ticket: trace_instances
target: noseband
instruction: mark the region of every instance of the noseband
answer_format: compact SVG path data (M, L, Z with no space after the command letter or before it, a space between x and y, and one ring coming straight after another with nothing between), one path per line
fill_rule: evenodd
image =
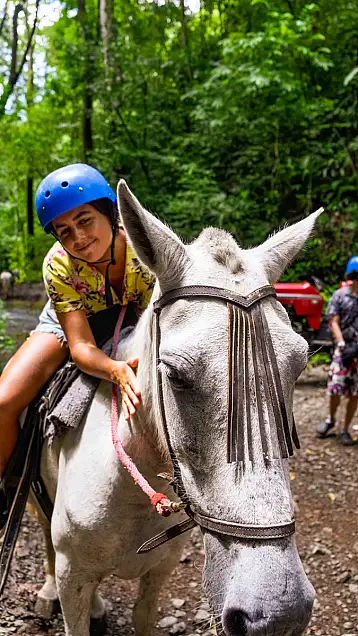
M260 436L264 461L266 465L273 459L286 458L293 454L293 444L299 449L299 443L294 421L291 434L276 357L265 314L260 303L264 298L277 296L274 287L269 285L259 288L245 297L229 290L215 287L198 285L174 289L161 296L154 304L154 311L156 315L156 364L158 399L163 427L174 471L173 486L185 506L189 519L166 530L142 545L137 552L146 552L192 528L197 524L202 528L214 533L244 540L269 540L287 538L295 532L295 521L274 525L243 524L214 518L203 514L191 505L183 484L179 464L171 443L165 412L161 371L159 366L160 330L160 315L163 308L180 299L205 298L226 302L228 313L228 399L226 437L227 463L244 462L246 437L249 461L253 461L252 419L250 397L249 356L252 360ZM262 398L262 387L265 395L269 418L275 424L271 433L271 444L268 444L264 416L264 402Z

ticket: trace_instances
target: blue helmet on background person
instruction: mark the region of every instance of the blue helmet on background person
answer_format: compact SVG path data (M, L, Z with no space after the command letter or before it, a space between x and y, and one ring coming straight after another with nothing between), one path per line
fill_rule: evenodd
M348 261L345 273L346 277L348 278L353 274L351 273L355 273L357 278L358 278L358 256L353 256Z
M86 164L78 163L68 165L51 172L48 176L44 178L37 189L36 198L36 208L38 217L42 227L47 234L51 233L52 229L52 221L64 213L80 205L93 202L99 199L108 199L116 206L116 196L113 190L107 181L99 171Z

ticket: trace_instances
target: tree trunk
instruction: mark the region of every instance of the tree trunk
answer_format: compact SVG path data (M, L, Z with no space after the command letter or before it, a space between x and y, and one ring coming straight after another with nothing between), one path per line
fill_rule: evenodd
M17 65L18 36L18 18L19 14L23 8L23 5L19 3L15 7L12 22L12 48L11 52L10 75L10 83L14 85L16 75Z
M0 37L1 35L3 30L6 22L7 16L8 4L9 0L6 0L5 5L3 10L3 14L0 23Z
M87 164L90 160L90 158L93 148L92 125L93 101L92 93L93 63L91 53L92 49L91 47L92 43L90 33L86 8L86 0L78 0L78 17L83 40L84 70L83 103L82 129L83 149L84 159Z
M189 82L191 84L192 78L191 57L189 40L188 33L187 22L187 18L185 8L185 0L180 0L181 21L182 43L185 52L187 64L187 70Z
M27 181L27 225L29 237L34 235L34 219L33 196L33 177L28 174Z
M18 65L18 16L20 11L24 10L24 4L18 3L15 7L12 22L13 30L11 48L10 70L8 80L4 87L3 93L0 98L0 118L4 115L7 103L23 70L30 49L32 44L37 24L40 0L36 0L35 7L35 14L34 21L31 28L28 33L28 37L25 49L20 62ZM1 24L1 28L3 28L3 21L6 17L6 13L3 17Z
M27 226L28 234L31 238L34 234L34 217L33 194L33 177L30 162L29 160L29 165L27 179ZM32 44L29 49L28 64L28 72L27 93L26 97L27 101L27 116L29 121L31 115L30 110L33 103L33 92L34 88L33 73L33 54L34 48ZM28 257L29 255L30 259L33 255L33 242L30 240Z
M100 27L100 31L103 47L103 52L104 66L107 77L112 76L113 66L110 57L110 48L111 42L115 37L114 12L113 0L99 0Z

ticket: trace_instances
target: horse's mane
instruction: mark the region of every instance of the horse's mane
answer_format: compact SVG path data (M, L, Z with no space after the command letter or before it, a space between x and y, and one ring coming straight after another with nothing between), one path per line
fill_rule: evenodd
M134 329L123 341L119 342L117 353L117 360L124 360L135 356L139 357L139 363L138 376L144 408L144 417L142 422L142 409L138 419L141 430L145 437L149 438L154 446L159 449L165 460L168 460L168 451L163 430L160 424L160 413L158 403L154 393L156 385L156 370L153 358L155 355L155 345L154 341L155 335L153 302L158 295L158 287L156 286L150 303L143 313L139 321Z

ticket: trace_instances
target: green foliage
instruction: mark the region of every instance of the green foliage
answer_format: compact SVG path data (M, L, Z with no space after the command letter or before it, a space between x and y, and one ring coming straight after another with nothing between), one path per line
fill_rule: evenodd
M358 22L356 2L343 0L278 2L274 4L264 0L232 0L226 3L202 0L199 13L182 15L179 3L169 0L164 3L134 0L113 3L112 35L104 63L104 47L99 33L98 2L86 0L86 14L80 21L75 0L64 0L58 20L36 33L35 53L44 59L35 75L34 100L27 102L28 67L0 123L0 268L19 267L22 279L35 280L41 278L41 262L51 242L35 222L34 236L28 235L26 205L27 178L32 175L35 188L45 174L65 163L88 160L101 170L114 185L123 176L142 202L178 231L185 240L192 240L206 224L219 226L231 231L244 247L259 243L274 230L305 215L321 205L326 209L308 246L284 276L288 279L302 280L315 274L334 287L341 280L349 256L356 251L358 217L357 188L358 184L357 55ZM84 96L91 103L92 148L87 148L84 139ZM11 33L0 39L0 64L6 64Z
M6 328L7 313L4 310L4 306L2 301L0 298L0 364L4 355L13 352L15 348L15 344L11 338L7 335ZM0 371L3 369L1 367Z
M322 353L317 353L311 356L308 363L308 367L312 367L319 366L323 364L329 365L331 361L331 357L328 353L320 352Z

